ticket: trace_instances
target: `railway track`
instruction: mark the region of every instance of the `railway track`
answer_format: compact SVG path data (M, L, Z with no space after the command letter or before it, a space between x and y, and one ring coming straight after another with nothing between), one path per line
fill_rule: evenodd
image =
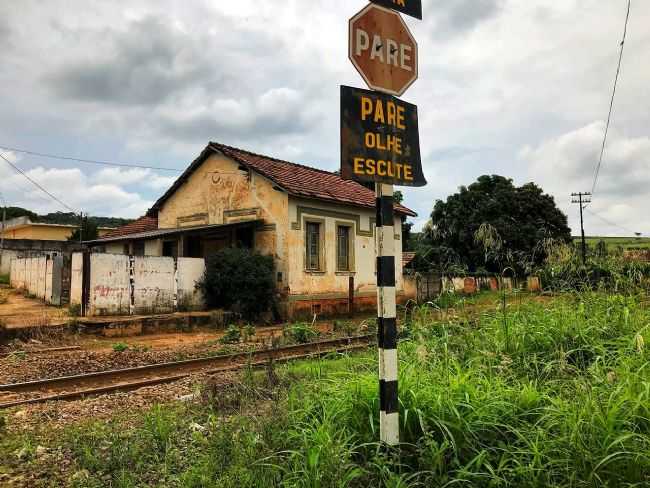
M119 391L131 391L142 387L173 382L197 373L206 374L213 374L235 370L250 366L258 366L267 364L269 360L282 361L307 358L337 352L367 348L377 337L373 334L319 341L312 343L287 346L275 349L268 349L211 357L147 365L130 368L97 372L17 383L0 385L0 409L55 400L68 400ZM31 395L26 398L20 395Z
M61 352L76 351L82 350L80 346L64 346L60 347L56 347L43 349L21 350L9 352L0 353L0 358L5 358L13 356L22 355L44 355Z

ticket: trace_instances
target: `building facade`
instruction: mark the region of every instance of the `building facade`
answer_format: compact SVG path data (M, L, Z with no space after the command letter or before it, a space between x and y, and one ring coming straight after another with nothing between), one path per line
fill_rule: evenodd
M97 251L118 254L182 257L205 257L222 248L234 246L247 247L275 258L278 290L285 315L291 317L310 315L314 313L333 314L346 312L352 288L356 310L373 309L376 305L375 242L375 192L355 182L342 180L337 174L267 157L216 143L211 143L143 218L88 244ZM406 207L396 204L395 239L401 240L401 219L416 215ZM401 252L396 255L397 296L403 295Z

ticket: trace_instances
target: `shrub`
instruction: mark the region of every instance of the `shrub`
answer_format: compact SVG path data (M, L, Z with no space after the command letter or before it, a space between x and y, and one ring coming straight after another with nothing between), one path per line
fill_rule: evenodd
M251 324L246 324L248 325L244 326L242 336L244 341L250 341L255 336L256 332L255 326Z
M220 340L221 344L232 344L239 343L241 339L241 332L238 326L233 324L228 327L224 335Z
M259 318L261 314L270 310L274 304L275 293L274 268L274 261L272 256L263 256L246 249L229 248L221 250L206 259L206 270L202 279L198 285L206 298L208 306L216 308L223 308L240 312L246 319L251 320Z
M318 331L313 328L310 324L304 323L297 323L287 326L283 331L285 336L298 343L303 344L310 342L318 336Z
M112 347L113 351L118 352L123 352L129 349L128 345L124 343L116 343L112 345Z

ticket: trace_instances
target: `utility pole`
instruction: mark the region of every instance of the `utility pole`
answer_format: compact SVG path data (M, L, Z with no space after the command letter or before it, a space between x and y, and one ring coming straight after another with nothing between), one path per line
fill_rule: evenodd
M581 233L581 241L582 255L583 265L586 265L586 241L585 237L584 224L583 211L586 203L591 203L591 193L583 192L579 192L570 194L573 198L572 203L580 205L580 211Z
M83 240L83 212L80 212L80 219L79 238L79 243L82 244Z
M6 201L0 193L0 197L3 201L3 207L2 222L0 234L0 271L2 268L3 261L4 255L4 235L6 220L6 211L7 205Z
M4 254L4 235L6 219L6 203L3 207L2 222L0 237L0 269L2 269L3 260Z

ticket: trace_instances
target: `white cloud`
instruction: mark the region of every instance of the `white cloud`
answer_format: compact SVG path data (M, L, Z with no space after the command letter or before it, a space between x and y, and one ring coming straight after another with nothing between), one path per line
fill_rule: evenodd
M99 185L112 184L120 187L125 186L141 185L154 190L164 190L171 186L178 176L162 176L151 169L139 168L122 169L115 167L113 168L105 168L92 175L91 180L94 183Z
M0 51L3 59L0 74L0 144L105 160L150 162L152 166L187 167L210 139L332 170L339 166L339 84L364 86L347 57L347 19L363 7L362 0L289 0L282 2L196 0L183 9L172 0L106 1L90 0L80 10L65 0L0 2ZM423 162L430 184L425 189L405 189L405 202L426 219L436 198L443 198L482 174L501 174L522 183L533 177L565 206L575 230L575 209L565 204L571 191L588 187L599 145L600 120L606 115L625 13L624 3L595 0L451 0L444 2L424 0L424 22L406 19L420 47L420 77L404 98L418 104ZM650 99L648 66L650 2L636 2L632 11L612 127L612 159L604 163L615 171L603 180L593 208L637 227L643 224L644 203L637 199L646 181L645 139L650 135ZM125 193L113 193L120 206L109 199L92 203L102 214L127 211L130 195L139 195L136 208L156 199L173 181L173 175L121 170L86 175L85 186L112 185ZM74 166L25 156L20 162L22 168ZM81 201L68 187L52 188L68 199ZM544 166L552 163L557 170L552 178Z
M152 201L143 199L137 192L128 192L116 184L110 183L96 184L79 169L53 169L37 167L24 172L27 176L45 188L55 197L75 211L81 211L95 215L109 215L118 217L133 218L140 216L151 206ZM45 213L56 211L71 211L40 190L23 176L4 168L0 173L0 189L9 205L24 207L40 213Z
M592 204L587 208L616 225L610 224L587 212L588 234L630 234L626 229L650 234L650 217L646 211L648 190L650 186L650 137L629 137L613 127L610 132ZM577 214L578 208L570 203L570 192L591 192L594 178L594 170L600 154L604 130L604 122L598 121L542 142L538 147L524 147L520 153L521 160L529 165L530 177L557 196L558 201L570 218L574 229L579 229Z

